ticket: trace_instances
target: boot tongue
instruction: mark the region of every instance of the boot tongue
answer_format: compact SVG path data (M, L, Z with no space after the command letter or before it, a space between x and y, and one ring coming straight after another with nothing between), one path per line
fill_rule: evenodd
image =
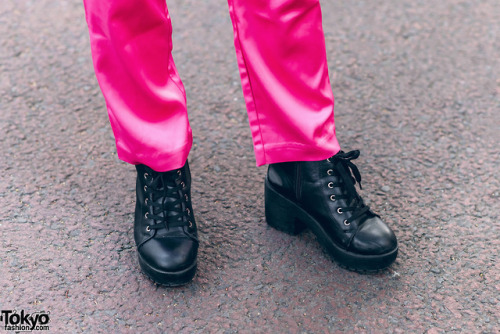
M179 190L179 186L176 181L177 177L177 171L171 171L164 174L161 180L161 184L163 193L163 211L162 216L167 212L167 217L171 217L168 221L169 226L178 226L178 223L183 223L183 216L182 214L183 210L182 201L178 201L182 195Z
M158 177L155 187L155 191L152 198L154 202L161 204L161 207L154 207L154 214L160 217L168 217L166 224L164 221L165 227L172 227L182 225L183 221L182 214L183 208L181 202L183 201L178 201L181 195L178 189L179 186L176 181L178 176L176 170L162 173L156 177Z
M348 206L354 206L358 203L358 198L357 193L355 187L355 180L352 175L351 171L342 160L339 160L336 166L340 176L345 185L345 189L348 196Z
M365 207L365 205L362 199L358 194L355 187L356 182L358 182L355 175L353 175L353 172L350 167L351 163L342 159L338 159L336 165L337 172L344 185L347 206L354 209L352 212L351 216L357 216L359 211L360 210Z
M347 153L342 152L342 154L336 161L336 166L338 173L344 184L347 197L348 206L354 209L351 214L352 219L360 219L360 223L363 223L369 216L374 214L369 211L369 207L365 205L362 199L358 194L355 188L355 184L358 183L361 189L361 176L358 169L350 160L355 159L359 156L359 151L352 151Z

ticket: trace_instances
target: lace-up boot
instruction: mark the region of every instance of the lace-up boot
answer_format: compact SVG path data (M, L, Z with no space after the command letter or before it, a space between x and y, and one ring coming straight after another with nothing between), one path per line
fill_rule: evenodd
M388 267L396 258L398 250L396 237L390 228L365 204L355 189L356 182L361 187L361 175L351 160L358 158L360 151L340 152L327 160L311 162L291 162L270 164L265 184L265 206L266 220L270 226L293 235L308 227L316 235L318 240L339 264L348 269L361 272L375 271Z
M196 271L198 246L197 231L191 203L190 185L191 181L189 166L187 162L181 169L165 172L157 172L144 165L136 165L137 173L136 191L137 199L135 213L134 236L137 247L139 262L142 269L152 280L162 285L175 286L187 283L194 277Z

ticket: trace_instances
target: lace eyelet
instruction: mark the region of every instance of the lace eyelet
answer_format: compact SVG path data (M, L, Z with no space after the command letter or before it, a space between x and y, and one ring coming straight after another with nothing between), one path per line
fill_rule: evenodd
M144 173L144 179L148 179L146 178L150 175L148 173Z
M328 188L334 188L333 183L334 182L329 182L328 184Z
M332 163L331 158L327 158L326 161L331 163L331 161Z
M331 195L330 198L331 201L336 201L335 195Z
M150 226L147 226L146 229L147 232L150 232L151 231Z
M329 169L327 172L327 173L329 176L333 175L333 169Z
M338 214L342 214L343 212L341 208L339 208L341 207L337 208L337 212Z
M182 174L181 170L177 170L177 173L180 177Z
M144 205L148 205L148 198L146 198L144 203L146 204Z
M350 224L351 223L346 220L343 221L345 222L343 222L345 226L349 226Z
M145 192L147 192L147 186L145 185L143 189L144 189Z
M191 212L189 208L187 208L186 211L189 216Z
M189 222L189 226L188 224L189 228L191 228L193 227L193 224L190 220Z
M185 187L185 183L183 182L180 183L182 187L183 189Z
M187 194L184 195L186 201L189 201L189 198Z
M149 214L147 211L144 216L147 220L149 216Z

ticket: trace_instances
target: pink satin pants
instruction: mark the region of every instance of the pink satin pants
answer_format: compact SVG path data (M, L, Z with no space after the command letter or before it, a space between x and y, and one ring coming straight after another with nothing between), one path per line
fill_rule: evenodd
M228 0L234 31L234 41L255 152L257 165L280 162L321 160L333 155L340 150L335 134L333 111L334 102L329 80L319 0ZM165 171L179 168L185 163L192 144L192 134L187 115L185 91L172 58L172 27L165 0L84 0L95 72L105 99L120 159L133 164L145 164L158 171Z

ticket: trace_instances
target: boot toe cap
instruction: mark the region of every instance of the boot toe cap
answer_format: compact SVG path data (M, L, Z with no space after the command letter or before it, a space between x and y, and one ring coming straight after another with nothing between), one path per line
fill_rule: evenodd
M139 249L139 254L148 265L157 270L163 272L176 272L181 271L189 267L196 262L198 244L194 240L187 238L153 238L142 245Z
M355 235L352 239L349 248L353 252L365 255L378 255L388 253L397 249L397 240L395 235L391 229L378 217L373 217L364 222L360 227Z

